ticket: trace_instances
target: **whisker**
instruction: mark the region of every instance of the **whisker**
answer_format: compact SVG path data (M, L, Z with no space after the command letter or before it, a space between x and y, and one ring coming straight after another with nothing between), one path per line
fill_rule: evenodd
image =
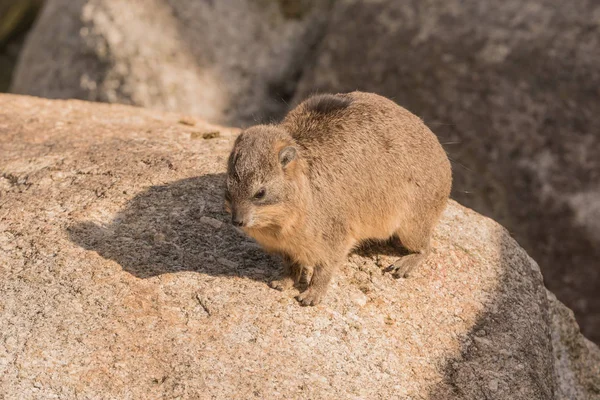
M456 164L462 167L466 170L473 173L475 172L461 163L456 161L450 157L448 155L448 158L451 162Z

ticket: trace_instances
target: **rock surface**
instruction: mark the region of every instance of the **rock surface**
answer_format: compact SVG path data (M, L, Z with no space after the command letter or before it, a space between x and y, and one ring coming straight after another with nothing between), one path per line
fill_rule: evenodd
M580 399L600 399L598 348L582 337L569 311L552 297L548 298L538 266L498 223L451 202L434 236L432 256L409 280L396 280L381 271L395 256L384 244L362 249L347 260L321 306L300 308L292 294L271 290L266 283L277 276L279 264L229 225L221 201L225 161L236 132L191 118L123 106L0 95L0 363L0 390L4 399L71 398L137 398L394 399L567 399L570 393L578 393Z
M316 65L307 67L298 86L297 101L312 92L364 90L383 94L421 116L442 141L454 162L454 198L461 203L495 219L510 230L524 247L541 264L547 286L574 311L586 335L600 344L600 158L600 40L600 4L596 1L537 0L492 2L475 0L377 1L342 0L336 2L327 31L316 54Z
M44 10L29 37L16 70L12 87L12 92L54 98L70 98L137 105L156 109L183 112L200 116L214 122L242 124L276 115L286 108L285 100L290 97L302 65L301 61L321 30L330 0L275 1L117 0L47 0Z
M548 299L550 304L552 327L552 341L555 360L555 369L558 380L557 391L557 397L563 399L575 399L600 398L600 349L594 344L581 335L572 311L559 302L552 293L548 291Z

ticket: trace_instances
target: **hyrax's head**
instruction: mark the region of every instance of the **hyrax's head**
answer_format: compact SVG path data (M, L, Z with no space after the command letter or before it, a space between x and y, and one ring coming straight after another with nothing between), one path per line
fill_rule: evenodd
M225 207L231 213L232 223L248 232L255 229L282 227L290 218L298 205L302 190L299 177L302 173L300 152L290 135L284 129L274 126L260 125L248 129L240 134L235 143L228 160L227 175L227 186L225 194Z

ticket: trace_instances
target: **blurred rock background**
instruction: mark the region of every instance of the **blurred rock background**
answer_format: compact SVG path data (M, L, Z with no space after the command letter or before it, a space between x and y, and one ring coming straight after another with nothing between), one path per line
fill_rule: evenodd
M249 1L146 0L49 0L46 4L22 53L12 84L12 92L52 98L72 98L137 105L162 110L177 111L197 115L214 122L229 124L251 124L258 120L280 116L287 108L286 103L293 95L307 53L319 37L330 7L330 1L253 0Z
M70 98L127 104L193 114L213 122L243 126L280 118L290 106L313 92L363 90L384 94L422 117L443 142L454 163L455 184L453 197L463 204L503 223L541 266L547 287L574 311L585 335L600 343L600 71L600 3L591 0L461 1L457 0L395 1L338 0L334 1L298 0L195 1L191 0L47 0L23 45L25 33L42 1L0 0L0 87L13 92L52 98Z

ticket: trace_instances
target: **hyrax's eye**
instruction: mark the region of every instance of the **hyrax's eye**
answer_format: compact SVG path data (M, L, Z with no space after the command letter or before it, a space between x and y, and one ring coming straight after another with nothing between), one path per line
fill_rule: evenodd
M254 194L253 198L257 200L259 200L265 197L266 193L266 189L265 188L261 188Z

